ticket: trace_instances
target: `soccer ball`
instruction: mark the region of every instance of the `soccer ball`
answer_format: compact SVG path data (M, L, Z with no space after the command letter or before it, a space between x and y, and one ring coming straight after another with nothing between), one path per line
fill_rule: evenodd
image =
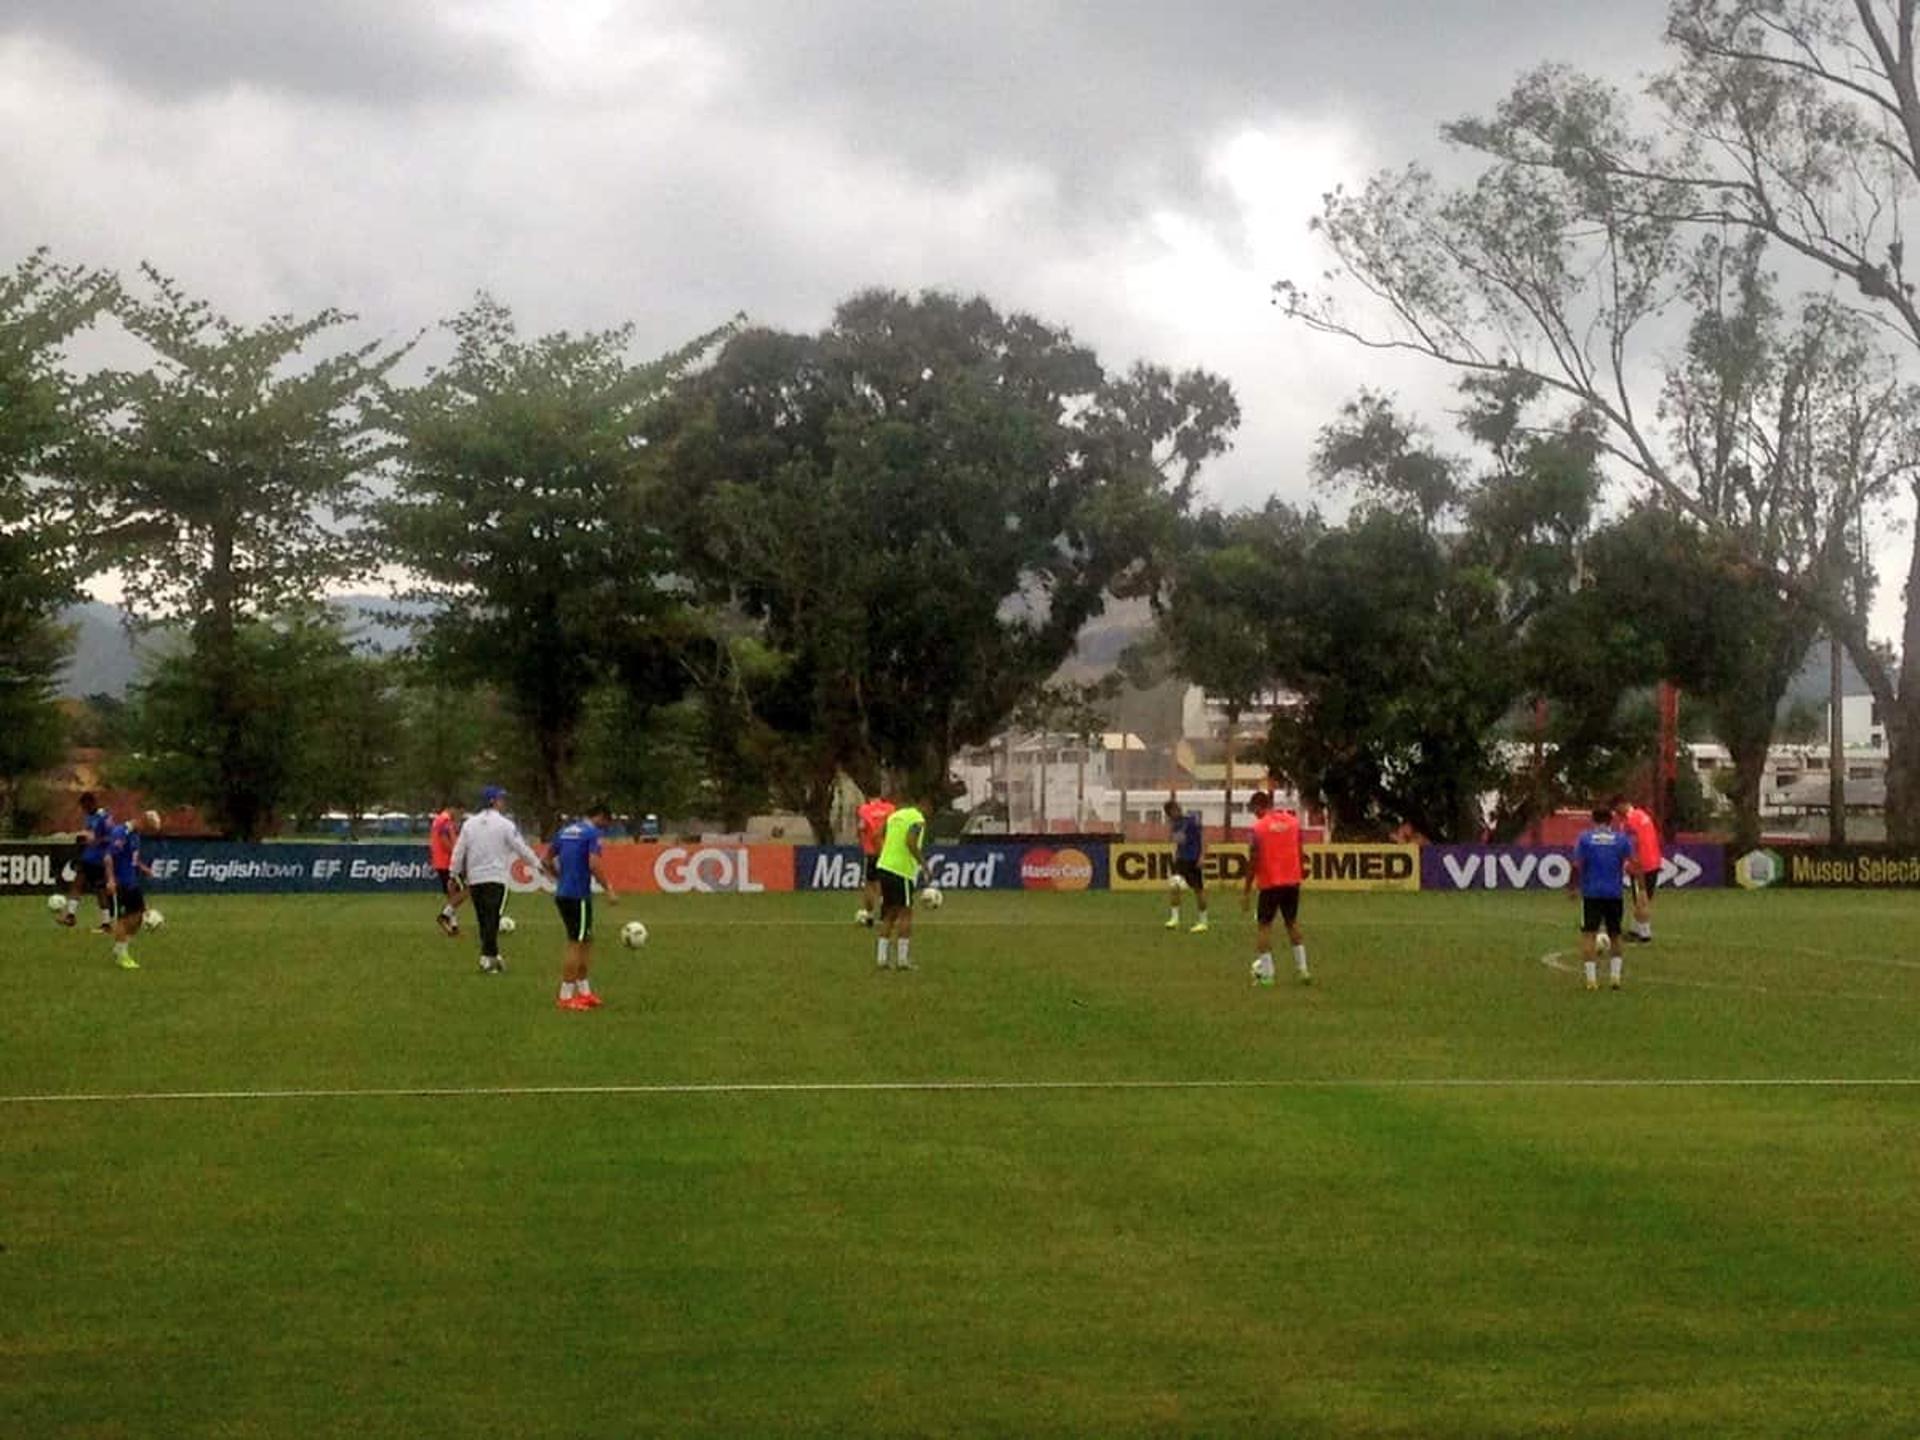
M856 910L855 917L855 923L865 926L872 923L872 916L870 911L863 907Z
M143 928L147 930L158 930L164 926L166 922L163 913L156 909L150 909L143 912Z
M940 909L944 901L944 894L937 886L930 886L921 892L920 901L926 909Z
M156 810L150 809L144 812L143 820L145 829L149 832L157 832L161 827L161 817Z
M1189 887L1183 875L1174 872L1169 879L1169 890L1176 894L1183 892Z
M622 928L620 934L621 943L628 949L639 949L648 943L649 933L644 923L636 919L628 921Z
M517 930L517 922L510 916L504 915L500 917L498 929L501 934L511 934Z
M66 905L65 897L58 894L48 895L46 904L49 911L55 914L63 913Z
M1595 939L1595 947L1597 952L1603 954L1608 953L1611 949L1611 938L1608 931L1603 928L1596 932Z

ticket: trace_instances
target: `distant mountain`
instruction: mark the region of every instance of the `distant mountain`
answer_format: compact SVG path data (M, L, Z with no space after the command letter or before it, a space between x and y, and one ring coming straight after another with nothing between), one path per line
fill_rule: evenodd
M126 628L120 608L94 600L68 607L59 620L75 631L74 648L59 689L62 698L81 698L99 693L121 698L141 676L143 668L178 642L178 632L163 627L134 634ZM412 639L404 619L427 613L430 607L385 596L344 595L328 602L343 617L349 638L382 655L405 649Z

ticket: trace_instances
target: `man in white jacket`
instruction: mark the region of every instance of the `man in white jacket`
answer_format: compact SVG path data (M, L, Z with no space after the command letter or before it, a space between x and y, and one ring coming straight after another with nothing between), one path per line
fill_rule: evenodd
M488 786L483 792L480 808L464 822L452 854L451 874L463 877L473 902L481 946L480 970L491 975L505 972L498 950L498 935L513 859L524 859L536 877L541 871L541 859L522 837L513 822L500 808L507 794L500 786Z

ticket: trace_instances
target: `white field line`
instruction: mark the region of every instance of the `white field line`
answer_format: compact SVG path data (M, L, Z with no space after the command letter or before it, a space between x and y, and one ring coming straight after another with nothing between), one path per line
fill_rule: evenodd
M1830 991L1803 987L1777 987L1748 983L1683 979L1641 975L1636 971L1629 974L1630 984L1784 996L1797 1000L1812 999L1830 999L1874 1003L1910 1003L1917 997L1845 991ZM1548 968L1571 975L1580 975L1580 959L1571 951L1550 951L1541 957L1541 963ZM1627 952L1630 956L1641 953L1629 948ZM1828 954L1822 954L1821 958L1841 958ZM1822 952L1793 952L1815 954Z
M1920 1089L1920 1077L1622 1078L1379 1078L1029 1081L951 1080L852 1082L649 1083L594 1085L279 1089L0 1095L0 1106L237 1101L434 1099L607 1096L650 1097L752 1095L1123 1092L1128 1091L1358 1091L1471 1090L1488 1091L1617 1090Z

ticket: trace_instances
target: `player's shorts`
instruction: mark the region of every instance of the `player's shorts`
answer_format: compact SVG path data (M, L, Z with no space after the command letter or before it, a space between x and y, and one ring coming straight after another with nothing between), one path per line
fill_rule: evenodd
M1300 897L1300 885L1291 885L1260 889L1259 894L1257 912L1259 924L1264 926L1272 923L1277 913L1287 925L1291 925L1297 920Z
M1657 867L1635 878L1636 882L1640 887L1645 895L1652 896L1659 886L1659 871Z
M569 939L576 942L590 941L593 937L593 910L591 898L569 898L556 896L555 903Z
M870 884L876 882L879 878L881 873L878 866L878 854L866 854L864 858L864 882Z
M143 892L137 888L120 887L114 894L111 912L112 918L116 921L126 916L143 913L146 908Z
M1604 928L1610 937L1616 938L1623 933L1624 900L1620 897L1606 898L1583 897L1583 915L1581 928L1582 934L1593 934Z
M1197 861L1174 860L1173 873L1185 882L1186 886L1196 893L1205 891L1205 880L1201 864Z
M914 883L907 877L890 871L880 870L878 874L883 911L911 909Z
M106 880L106 867L102 861L88 861L84 859L78 864L84 893L95 893L105 888Z

